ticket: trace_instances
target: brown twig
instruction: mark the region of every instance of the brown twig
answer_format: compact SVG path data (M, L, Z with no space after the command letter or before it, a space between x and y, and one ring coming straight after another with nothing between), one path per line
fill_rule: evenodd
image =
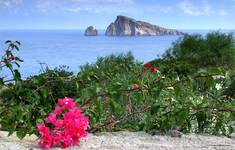
M93 133L97 131L110 125L115 125L121 122L126 120L127 119L131 116L142 113L148 111L151 107L150 106L140 111L137 111L127 115L120 119L112 122L107 122L95 128L92 128L89 132Z

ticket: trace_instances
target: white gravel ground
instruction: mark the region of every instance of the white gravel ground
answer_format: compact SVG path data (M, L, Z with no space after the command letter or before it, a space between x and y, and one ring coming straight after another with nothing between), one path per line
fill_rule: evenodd
M98 135L89 134L87 138L81 141L81 146L75 146L68 149L71 150L129 150L235 150L235 139L233 138L220 137L214 136L198 135L192 134L188 135L184 135L180 138L174 138L167 136L152 136L146 133L142 132L118 132L114 133L101 133ZM27 137L21 141L17 139L15 135L8 137L6 132L0 132L0 150L37 150L41 149L37 145L37 138L34 136ZM59 150L59 148L53 148L53 150Z

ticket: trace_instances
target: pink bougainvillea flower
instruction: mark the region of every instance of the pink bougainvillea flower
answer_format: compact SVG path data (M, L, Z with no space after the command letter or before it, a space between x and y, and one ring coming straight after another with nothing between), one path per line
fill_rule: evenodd
M63 127L64 121L65 120L57 119L55 123L53 124L54 126L54 130L58 130Z
M44 119L47 124L42 124L38 126L38 130L40 135L41 135L41 138L39 142L40 147L45 148L49 148L53 146L59 146L63 148L66 148L73 145L79 145L80 141L80 139L87 136L87 130L89 127L89 119L82 114L80 109L76 106L75 100L70 98L66 97L62 99L58 99L58 102L60 106L56 106L54 111L46 118ZM49 124L50 128L45 125ZM66 109L66 112L61 110Z
M46 122L49 123L55 124L56 122L56 114L54 113L50 113L50 115L46 118L45 119Z
M40 125L39 124L38 129L39 133L43 136L45 135L49 135L50 133L50 131L48 127L46 127L44 123Z
M65 131L64 129L63 135L62 133L63 139L61 141L61 146L62 148L66 148L70 146L75 145L73 144L74 142L72 138L72 134L74 133L68 132L68 127ZM81 138L77 139L80 140L80 139Z
M68 109L73 108L76 104L75 100L74 99L65 97L66 98L60 99L58 99L59 104L61 105L63 109Z
M39 146L43 148L47 148L47 149L51 148L53 140L53 138L49 135L45 135L47 136L42 136L41 140L39 142Z
M62 110L60 106L56 106L54 112L55 114L60 115L62 112Z
M73 144L72 139L70 136L66 136L65 138L64 136L62 143L61 144L62 148L66 148L72 145Z
M54 133L52 134L53 142L52 144L54 145L58 145L62 138L61 132L57 132L59 133Z

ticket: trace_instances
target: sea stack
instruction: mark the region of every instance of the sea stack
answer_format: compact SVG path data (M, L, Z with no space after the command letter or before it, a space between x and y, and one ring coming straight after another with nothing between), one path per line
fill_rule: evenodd
M155 25L142 21L137 21L134 19L129 17L123 16L117 16L115 22L113 22L107 27L105 35L108 36L148 36L167 35L180 35L184 33L174 29L169 29L165 28Z
M93 27L94 26L90 26L86 28L88 29L85 30L85 36L97 36L98 34L98 30Z

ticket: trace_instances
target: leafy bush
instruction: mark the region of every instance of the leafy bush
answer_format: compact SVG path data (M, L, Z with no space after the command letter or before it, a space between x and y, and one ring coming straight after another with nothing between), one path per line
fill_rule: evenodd
M4 43L7 44L7 49L2 51L5 52L1 58L0 63L0 71L4 71L6 70L10 71L11 75L12 75L11 78L13 79L7 79L4 77L0 77L0 88L2 88L6 82L7 83L14 81L20 80L20 75L19 71L15 68L15 66L19 67L20 65L19 63L24 61L14 55L14 50L15 50L19 51L20 44L21 43L17 41L13 42L9 40Z
M2 130L9 130L11 135L14 131L18 131L17 134L20 138L24 137L27 133L32 134L37 133L36 126L41 123L43 118L45 118L55 105L56 103L56 99L64 97L64 95L68 95L76 97L76 82L74 82L74 76L69 73L70 72L65 73L65 70L47 70L42 74L31 77L25 80L21 80L17 82L13 85L8 85L8 88L1 92L0 96L2 103L0 112L1 116L0 123L2 126Z
M235 48L233 36L232 34L227 34L219 32L211 32L213 33L209 33L204 37L201 35L186 35L181 39L174 43L172 48L167 51L165 55L165 58L169 58L173 59L182 60L188 63L193 65L198 68L208 66L221 66L234 65L235 63Z
M169 59L161 58L163 59L159 59L151 61L150 63L155 66L158 66L158 68L161 72L163 74L166 76L171 77L184 76L193 75L196 71L197 73L197 68L192 64L186 62L182 60Z
M44 73L30 77L25 80L19 80L13 84L8 84L6 89L1 92L0 97L2 103L0 106L0 119L1 129L9 131L11 135L16 130L18 137L22 138L27 134L38 134L36 127L43 122L43 119L52 111L53 107L57 104L56 99L61 98L65 96L74 98L85 115L89 116L90 124L90 132L127 130L132 131L147 131L156 129L166 132L174 128L185 133L191 132L229 135L234 130L235 108L234 98L225 96L224 92L232 81L232 71L218 67L206 69L199 69L190 74L184 76L180 76L174 72L191 69L190 65L184 68L180 67L180 65L184 66L188 63L182 63L176 64L179 70L169 71L172 67L154 64L149 66L136 61L132 55L129 53L125 55L111 56L99 58L95 64L88 64L81 67L81 71L75 75L63 69L47 70ZM159 60L159 63L166 63Z
M176 128L183 132L205 132L217 134L218 133L228 135L234 128L232 121L234 118L234 111L233 107L234 103L231 99L225 99L222 93L223 89L216 90L216 85L220 84L224 87L230 85L230 78L227 73L226 78L217 79L216 76L221 75L225 77L226 72L220 69L216 68L209 70L202 70L196 74L198 75L178 78L173 76L169 77L165 77L160 73L154 74L147 70L143 75L143 69L137 65L134 70L137 70L137 73L134 71L127 74L119 75L123 73L118 71L113 73L120 78L113 80L105 81L105 79L95 84L89 81L85 89L84 87L81 92L81 106L86 107L86 112L90 117L92 132L99 131L106 131L127 129L133 131L158 129L166 132L173 128ZM217 124L217 114L218 118L224 121L222 124ZM94 70L106 72L105 70L99 70L99 66L95 69L91 66ZM90 69L81 71L84 73ZM203 87L207 89L202 91Z

